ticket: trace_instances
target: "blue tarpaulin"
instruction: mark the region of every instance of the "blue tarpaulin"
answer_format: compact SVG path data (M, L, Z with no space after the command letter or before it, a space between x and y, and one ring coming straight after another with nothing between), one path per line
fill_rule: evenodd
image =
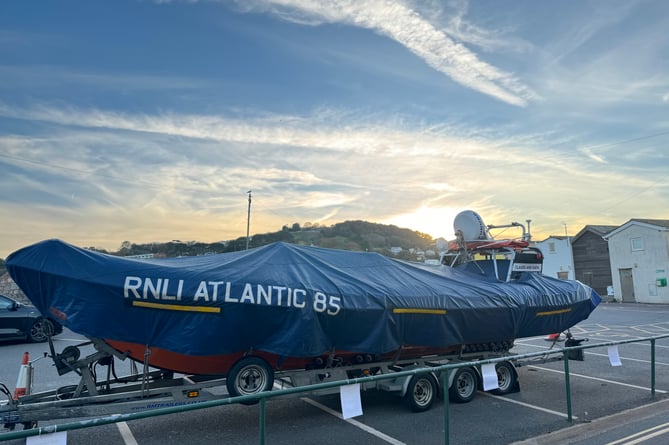
M355 252L277 243L245 251L204 256L166 259L136 259L113 256L79 248L58 240L47 240L16 251L7 258L7 268L13 279L42 313L56 316L72 331L90 337L132 342L190 355L226 354L249 350L259 350L290 357L311 357L335 350L383 354L405 345L436 347L498 341L560 332L587 318L601 300L592 289L576 281L558 280L535 273L522 273L519 279L507 283L497 282L479 274L443 266L426 266L396 260L372 253Z

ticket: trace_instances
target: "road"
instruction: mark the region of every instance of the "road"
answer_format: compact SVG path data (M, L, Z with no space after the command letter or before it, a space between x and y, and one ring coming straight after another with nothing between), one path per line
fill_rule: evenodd
M504 444L543 445L563 443L586 445L652 444L669 443L669 397L669 338L656 343L656 396L651 398L650 346L648 342L620 345L618 349L622 366L611 366L607 348L587 349L584 362L569 361L573 422L567 420L564 367L562 362L519 367L520 392L500 397L481 392L471 403L449 405L449 444ZM377 391L366 391L362 393L363 415L352 419L342 420L339 396L305 396L291 399L271 400L267 403L266 443L282 445L307 444L444 444L444 410L441 402L425 413L412 413L393 395ZM259 406L234 405L218 407L67 432L69 443L140 445L171 443L215 443L260 444ZM588 319L571 330L577 338L588 337L588 345L669 333L669 305L603 304ZM11 343L0 345L0 380L13 389L23 351L29 351L33 360L49 349L43 344ZM34 363L36 369L34 392L77 383L75 375L58 376L48 358ZM540 351L552 345L542 337L517 340L513 352L520 353ZM81 337L67 331L57 337L56 349L82 341ZM117 371L121 373L129 366L125 362ZM39 424L65 423L61 420ZM15 440L7 443L18 444L25 440Z

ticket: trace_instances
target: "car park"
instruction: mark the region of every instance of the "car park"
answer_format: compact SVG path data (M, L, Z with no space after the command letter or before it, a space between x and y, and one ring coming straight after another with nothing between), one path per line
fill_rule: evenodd
M656 396L651 395L651 348L648 341L619 345L619 354L623 366L611 366L607 342L668 334L669 328L669 305L614 304L601 304L590 318L571 329L573 335L589 338L587 346L605 345L586 350L584 361L569 360L570 389L567 397L564 361L518 367L520 390L501 396L479 391L470 403L448 403L448 434L452 445L529 443L594 445L608 443L645 430L647 435L658 434L657 441L647 441L643 444L668 444L666 427L667 411L666 404L669 388L669 338L657 339L655 348ZM434 403L431 409L414 414L399 405L396 395L385 391L366 391L361 389L361 402L364 414L353 419L342 419L341 394L303 393L299 396L275 397L266 401L266 428L259 427L259 408L235 404L121 422L114 425L104 425L92 420L83 423L81 411L73 412L66 420L53 415L51 419L37 422L39 427L48 428L58 424L58 435L61 425L79 423L83 429L66 431L68 443L93 443L97 445L182 443L219 444L223 442L247 445L257 444L262 433L272 445L363 443L370 445L444 443L445 413L443 403ZM61 375L50 360L39 359L50 348L44 343L10 344L0 347L0 381L11 389L21 374L21 360L28 351L34 367L33 394L51 390L63 400L62 394L77 387L82 377L72 371ZM64 352L69 346L80 345L82 358L97 352L87 338L65 328L63 334L53 338L55 350ZM556 346L544 336L516 340L513 351L518 354L532 353L562 346L562 339ZM21 424L13 431L3 427L0 399L0 443L25 444L25 440L9 440L5 433L18 434L23 432ZM120 376L133 373L134 362L116 360L115 372ZM640 406L656 413L659 427L651 430ZM571 400L573 421L568 420L566 397ZM28 398L23 406L47 407ZM178 401L162 401L164 408L176 408ZM94 417L110 420L117 417L98 413ZM105 376L105 372L96 365L98 376ZM225 399L224 384L219 394ZM602 434L599 440L592 437Z
M48 340L49 335L56 335L62 332L63 328L61 324L52 318L45 317L34 307L20 302L4 295L0 295L0 340L27 340L31 342L44 342Z

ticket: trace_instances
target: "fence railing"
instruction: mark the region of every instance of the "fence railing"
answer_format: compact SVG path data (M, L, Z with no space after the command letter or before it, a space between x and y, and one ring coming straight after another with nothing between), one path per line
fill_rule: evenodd
M267 399L301 393L306 393L353 384L364 384L370 382L432 372L440 374L442 387L444 391L443 403L444 407L444 444L449 445L449 409L448 384L451 372L459 368L492 364L508 361L519 362L525 360L545 358L561 354L564 366L566 403L567 407L567 421L573 422L569 365L569 356L571 352L582 350L614 346L631 343L650 342L651 347L650 368L650 380L651 396L655 397L656 387L655 356L656 340L669 338L669 333L665 335L582 345L560 348L556 348L535 352L488 359L461 362L394 372L386 374L376 375L263 392L258 394L205 401L188 405L155 409L132 413L110 415L97 418L55 425L49 425L36 428L0 434L0 442L63 431L74 430L121 422L184 412L237 403L258 401L260 406L259 421L259 444L265 445L266 403Z

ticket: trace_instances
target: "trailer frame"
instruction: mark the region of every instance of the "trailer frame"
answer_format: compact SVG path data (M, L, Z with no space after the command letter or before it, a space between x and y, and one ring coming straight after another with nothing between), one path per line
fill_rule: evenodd
M176 375L171 371L149 369L147 355L142 371L136 373L133 360L131 374L121 377L115 375L113 364L115 359L125 360L129 358L97 338L75 346L69 346L57 354L49 338L52 359L60 375L75 371L80 376L79 383L41 392L26 395L14 400L7 391L8 402L0 402L0 426L13 431L17 425L22 425L24 429L35 428L40 421L133 413L154 409L191 405L214 400L228 399L240 395L252 395L266 390L305 387L329 382L342 381L373 375L420 369L426 372L361 383L361 390L379 390L392 393L403 399L410 410L420 412L429 410L438 397L447 397L457 403L468 403L481 387L482 375L480 366L467 366L449 374L448 388L443 388L441 372L430 369L458 362L470 362L511 356L509 349L490 351L476 351L464 347L457 353L446 355L433 355L416 358L396 359L389 361L375 361L311 369L270 371L272 384L268 388L265 379L258 385L254 374L244 375L248 390L237 394L230 394L230 376ZM496 366L500 387L494 391L497 395L519 391L517 367L538 363L562 360L559 356L547 356L521 361L512 359L499 362ZM107 376L100 381L92 370L94 365L107 365ZM339 392L339 387L311 390L310 395L325 395ZM79 358L78 348L92 344L96 351L83 358ZM250 354L239 361L251 360L256 364L263 359Z

